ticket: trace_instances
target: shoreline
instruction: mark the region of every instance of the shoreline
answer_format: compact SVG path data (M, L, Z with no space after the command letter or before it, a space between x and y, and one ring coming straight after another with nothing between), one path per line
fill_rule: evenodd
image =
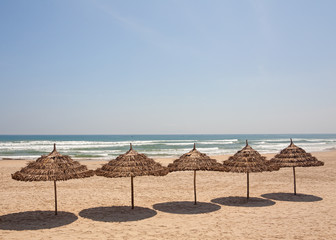
M91 158L72 158L73 160L83 162L89 161L90 162L98 161L99 162L104 162L109 161L116 158L117 157L112 157L107 159ZM34 161L38 158L30 159L26 159L22 158L18 159L19 158L0 158L0 161ZM210 157L215 159L219 159L221 160L229 157L230 156L234 155L234 153L232 154L210 155L207 155ZM181 156L169 157L149 157L155 160L163 160L161 161L173 160L177 159ZM334 149L330 150L318 151L312 151L308 153L315 154L332 153L336 153L336 149ZM268 161L269 160L268 158L272 157L280 152L279 150L279 152L267 153L260 153L261 155L266 157Z
M97 168L101 167L101 165L105 164L112 159L107 160L87 159L73 159L85 165L90 169L94 170ZM17 170L21 169L19 167L25 167L28 162L31 162L36 160L37 159L31 160L33 159L21 159L19 160L0 160L0 163L4 164L18 167L18 169ZM326 156L336 156L336 150L330 150L332 151L314 152L312 154L313 156L318 155L316 156L321 156L322 158ZM160 163L164 166L168 166L168 164L173 162L173 161L177 159L178 158L152 158L156 161ZM220 163L224 163L222 162L226 160L233 155L227 154L223 155L210 156L210 157L216 160ZM266 157L267 160L269 160L276 154L274 153L270 153L266 154L261 154Z

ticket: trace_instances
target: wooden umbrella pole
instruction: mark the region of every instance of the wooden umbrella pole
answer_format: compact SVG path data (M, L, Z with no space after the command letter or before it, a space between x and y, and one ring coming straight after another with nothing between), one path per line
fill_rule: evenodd
M196 170L194 170L194 205L198 204L197 203L196 196Z
M133 180L133 176L131 176L131 197L132 209L134 209L134 191Z
M294 195L296 195L296 180L295 171L295 167L293 167L293 171L294 181Z
M249 200L249 172L247 172L247 200Z
M54 180L54 186L55 200L55 215L57 215L57 195L56 184L56 180Z

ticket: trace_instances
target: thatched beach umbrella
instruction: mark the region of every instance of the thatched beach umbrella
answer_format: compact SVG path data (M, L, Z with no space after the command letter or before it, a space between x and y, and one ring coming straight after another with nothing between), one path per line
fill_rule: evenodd
M178 159L168 165L168 168L170 172L177 171L194 171L194 204L197 204L196 197L196 171L202 170L203 171L221 171L223 170L223 166L214 159L212 159L208 156L206 154L202 153L197 150L196 149L195 142L194 145L193 149L189 152L184 154Z
M16 180L23 181L54 181L55 203L55 215L57 215L57 200L56 181L63 181L71 179L84 178L89 177L94 175L94 170L88 170L86 166L81 164L77 161L72 160L68 155L62 155L56 151L56 144L54 144L54 148L52 152L47 155L43 155L35 161L28 163L28 165L20 170L12 174L12 178Z
M266 157L260 155L258 152L248 145L248 141L246 139L246 146L241 150L232 156L227 160L223 162L224 167L227 172L247 173L247 201L249 198L249 173L255 172L272 171L279 170L279 167L276 165L271 163L270 161L266 160Z
M306 167L319 166L323 166L324 162L317 160L316 157L312 156L312 155L301 148L296 146L293 142L291 138L290 140L290 144L287 148L283 149L280 153L274 156L270 161L275 164L279 165L280 168L285 167L293 167L294 185L294 195L296 195L296 182L295 171L295 167Z
M134 209L134 195L133 178L137 176L153 175L154 176L163 176L168 174L168 169L160 164L156 162L152 159L147 157L145 154L141 154L132 149L132 144L130 144L130 149L124 154L118 156L117 158L110 161L106 164L96 170L96 175L101 176L112 178L125 177L131 177L131 197L132 209Z

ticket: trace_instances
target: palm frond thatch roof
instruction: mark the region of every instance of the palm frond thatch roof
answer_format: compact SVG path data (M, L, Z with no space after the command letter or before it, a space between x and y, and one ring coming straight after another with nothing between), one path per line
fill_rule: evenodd
M28 165L20 170L12 174L12 178L16 180L23 181L60 181L72 179L89 177L94 175L94 170L88 170L86 166L81 164L77 161L75 161L66 155L62 155L56 151L56 146L54 143L54 148L52 152L47 155L43 155L35 161L28 163Z
M113 178L122 177L132 177L149 175L158 176L163 176L168 174L168 169L160 164L156 162L152 159L147 157L145 154L141 154L134 150L130 144L130 150L123 154L118 156L117 158L110 161L106 164L96 170L96 175L101 176Z
M175 171L196 171L200 170L209 171L221 171L223 170L223 166L214 159L211 159L210 157L203 153L199 152L196 148L195 144L194 143L194 148L189 152L184 154L178 159L168 165L169 170L170 172Z
M223 162L224 167L226 172L237 172L242 173L240 172L246 173L255 172L272 171L279 170L279 168L276 164L272 164L269 160L266 160L266 157L260 155L260 153L255 150L251 147L249 145L246 139L246 146L242 149L232 156L229 157L229 159Z
M293 143L292 139L290 139L291 141L289 146L284 149L278 154L273 157L270 161L273 163L277 164L281 167L304 167L319 166L323 166L324 162L317 160L317 158L308 153L304 150Z

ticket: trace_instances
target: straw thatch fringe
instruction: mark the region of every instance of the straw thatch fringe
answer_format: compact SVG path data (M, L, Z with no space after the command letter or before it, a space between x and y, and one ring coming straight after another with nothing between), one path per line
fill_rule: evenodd
M94 175L94 170L88 170L86 166L81 164L77 161L72 160L69 156L59 154L56 150L54 145L54 150L48 155L42 156L35 161L28 163L28 165L19 171L12 174L12 178L16 180L23 181L59 181L72 179L89 177Z
M223 166L215 160L207 156L207 155L196 150L196 147L195 142L193 148L190 152L184 154L178 159L168 165L168 168L170 172L177 171L194 171L194 202L195 206L197 204L196 187L196 171L200 170L209 171L223 171Z
M202 153L197 150L196 151L195 144L194 143L194 148L189 152L184 154L178 159L168 165L169 170L170 172L177 171L196 171L200 170L207 171L224 171L223 166L214 159L212 159L208 156L206 154Z
M132 146L129 151L119 156L114 160L109 161L109 162L96 170L96 175L101 176L113 178L122 177L132 177L148 175L159 176L163 176L168 174L168 169L160 164L156 162L152 159L143 154L141 154L132 149Z
M268 160L266 160L266 157L260 155L258 152L248 145L246 141L246 146L235 154L234 156L229 157L229 159L223 162L223 165L225 169L225 171L229 172L248 173L253 172L274 171L279 170L279 166L275 165L277 164L272 163Z
M318 166L322 166L325 164L321 161L317 160L317 158L308 153L304 150L301 148L296 146L291 139L291 142L289 146L281 151L281 152L273 157L270 161L273 163L277 164L281 167L307 167Z

